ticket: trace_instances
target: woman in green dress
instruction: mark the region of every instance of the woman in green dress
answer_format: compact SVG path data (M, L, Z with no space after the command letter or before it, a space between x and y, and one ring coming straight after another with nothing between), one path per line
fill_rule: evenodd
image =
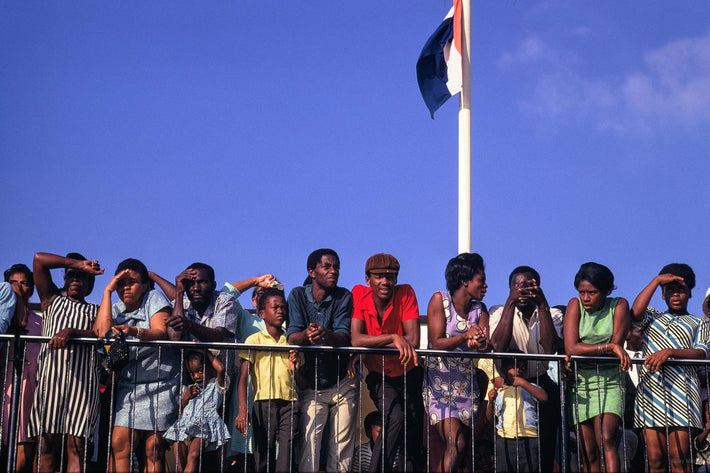
M577 364L576 375L571 403L580 446L581 471L590 472L618 472L620 467L617 445L618 430L623 416L625 387L618 362L600 363L581 363ZM575 277L574 284L580 296L569 300L564 321L564 341L566 354L591 356L612 355L619 358L621 369L628 370L630 359L623 346L630 324L629 304L625 299L608 297L614 287L614 276L606 266L590 262L582 265Z

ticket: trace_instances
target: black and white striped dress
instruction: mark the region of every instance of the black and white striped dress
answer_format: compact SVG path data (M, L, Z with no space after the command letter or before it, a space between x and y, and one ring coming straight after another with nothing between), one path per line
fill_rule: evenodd
M65 434L88 438L93 435L99 404L99 361L92 345L70 345L61 349L49 349L47 344L43 344L38 357L38 380L30 418L29 436L33 437L42 434ZM98 305L73 301L63 296L56 296L51 302L44 314L42 330L42 336L51 336L68 327L84 330L91 330L98 313Z

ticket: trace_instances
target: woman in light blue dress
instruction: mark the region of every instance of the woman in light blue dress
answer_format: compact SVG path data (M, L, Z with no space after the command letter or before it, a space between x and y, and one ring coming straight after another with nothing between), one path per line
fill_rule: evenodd
M164 472L164 455L167 445L162 433L170 427L176 418L179 382L179 359L174 348L155 346L130 348L129 363L123 368L118 379L112 437L111 462L111 471L129 471L134 451L147 472ZM108 330L144 341L167 339L166 320L171 311L170 301L161 293L153 289L145 264L135 259L127 259L120 263L113 278L104 291L103 297L94 329L97 336L103 337ZM121 301L111 305L111 293L118 292Z

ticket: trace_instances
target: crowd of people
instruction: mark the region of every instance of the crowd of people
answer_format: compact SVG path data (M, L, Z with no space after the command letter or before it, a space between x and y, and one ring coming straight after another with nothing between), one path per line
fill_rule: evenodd
M6 454L14 361L23 360L16 454L16 471L81 472L105 450L111 472L211 471L234 467L236 471L420 471L465 472L473 469L528 472L553 471L562 462L561 398L569 408L573 471L695 471L710 451L706 369L701 365L666 363L671 359L706 359L710 351L709 290L699 317L687 311L696 276L688 264L667 264L632 302L612 296L614 276L607 266L592 262L583 264L572 281L578 294L564 306L549 306L537 270L526 265L515 268L508 279L509 295L504 304L488 308L483 302L487 287L484 260L477 253L462 253L451 259L444 270L446 289L432 294L427 307L428 348L448 354L420 356L420 308L412 286L398 283L400 264L392 254L376 253L365 262L365 284L349 289L338 286L340 262L337 252L326 248L313 251L306 260L307 279L287 293L271 273L227 284L218 291L213 268L203 263L192 263L171 282L130 257L120 263L104 290L100 306L86 301L103 267L79 254L35 253L32 270L20 263L6 270L0 288L0 332L50 336L47 344L27 343L23 355L14 356L12 342L1 352L6 374L2 440ZM234 349L199 349L188 345L150 344L130 347L124 365L110 373L94 345L72 343L71 338L112 337L146 342L159 340L238 343ZM298 349L304 346L394 348L399 355L366 354ZM366 442L358 445L362 379L374 405L363 419ZM523 359L514 354L566 354L567 363ZM237 298L251 288L255 313L244 309ZM658 288L667 307L661 310L648 306ZM41 302L41 318L28 307L35 289ZM51 269L64 268L62 287L53 282ZM495 360L465 352L512 354ZM433 440L441 448L423 448ZM561 393L562 378L570 389Z

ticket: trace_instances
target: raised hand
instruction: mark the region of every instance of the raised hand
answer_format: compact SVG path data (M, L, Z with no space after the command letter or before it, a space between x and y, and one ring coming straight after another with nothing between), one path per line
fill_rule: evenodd
M197 270L189 268L181 272L175 279L176 290L179 292L183 292L187 290L191 286L193 282L197 277Z

